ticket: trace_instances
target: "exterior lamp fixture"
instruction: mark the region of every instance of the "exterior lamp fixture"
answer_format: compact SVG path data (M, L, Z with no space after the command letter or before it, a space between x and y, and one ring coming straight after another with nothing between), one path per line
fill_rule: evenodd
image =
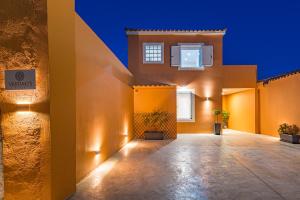
M95 155L99 155L101 151L100 150L96 150L94 151Z

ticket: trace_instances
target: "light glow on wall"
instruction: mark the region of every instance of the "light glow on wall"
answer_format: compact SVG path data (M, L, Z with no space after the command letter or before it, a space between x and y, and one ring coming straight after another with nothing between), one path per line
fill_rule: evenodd
M86 144L86 151L89 152L94 152L96 157L98 155L99 155L101 151L102 142L101 137L102 133L101 128L99 125L98 123L95 127L93 133L94 131L93 137L89 137L88 139L89 139Z
M207 114L210 114L212 109L212 105L213 103L211 99L211 97L205 97L205 99L203 103L204 108L204 112Z
M126 136L128 136L128 121L125 117L124 122L123 135Z
M16 114L22 116L28 116L32 114L32 112L30 111L17 111Z
M30 94L26 95L16 95L16 99L15 103L18 105L29 105L33 103L32 97L33 99L34 94L32 93L33 94L28 95Z
M127 144L129 142L128 135L125 135L124 138L124 144Z
M17 101L17 103L15 104L20 105L30 105L32 103L28 101Z
M129 141L129 124L128 117L127 114L124 118L123 128L123 132L121 134L123 138L123 145L126 145Z
M211 87L207 85L207 86L204 87L204 95L206 98L210 98L212 95L212 88Z

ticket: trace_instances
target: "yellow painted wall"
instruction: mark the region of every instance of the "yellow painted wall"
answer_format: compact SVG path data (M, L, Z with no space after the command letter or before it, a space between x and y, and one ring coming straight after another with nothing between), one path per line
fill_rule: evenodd
M139 138L143 138L143 133L146 129L143 123L142 119L141 114L151 112L155 110L159 110L164 111L169 113L169 119L166 125L162 128L165 132L165 137L170 138L177 138L176 115L176 86L135 86L134 89L134 127L135 137Z
M133 100L133 89L129 86L132 76L122 63L118 59L77 14L76 17L76 27L75 31L76 37L76 176L77 182L79 181L104 160L120 149L124 145L132 138ZM100 151L99 155L95 155L95 151Z
M256 111L255 104L256 100L255 99L255 89L251 89L249 90L248 90L223 96L223 110L230 112L230 116L228 126L229 129L231 129L249 132L255 133L256 131L256 114L255 109Z
M300 128L300 108L299 104L300 100L299 90L300 82L300 74L296 74L290 76L281 78L277 80L270 81L269 84L263 85L262 83L258 84L259 100L260 104L259 105L260 114L259 118L260 122L260 133L278 137L277 130L280 124L284 123L295 124Z
M76 98L75 81L75 2L72 0L68 1L54 0L48 0L48 32L49 54L50 99L50 118L51 140L51 198L57 200L61 200L66 198L76 191L76 107L75 102Z

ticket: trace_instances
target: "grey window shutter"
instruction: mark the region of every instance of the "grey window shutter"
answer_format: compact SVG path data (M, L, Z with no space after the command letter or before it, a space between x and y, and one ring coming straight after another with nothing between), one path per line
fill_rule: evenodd
M180 46L171 46L171 66L180 66Z
M206 66L212 66L213 64L213 46L209 45L210 46L202 46L203 54L203 65Z

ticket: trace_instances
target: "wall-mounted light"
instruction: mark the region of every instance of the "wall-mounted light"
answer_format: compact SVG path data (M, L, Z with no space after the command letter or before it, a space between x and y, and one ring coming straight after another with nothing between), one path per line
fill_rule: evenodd
M210 97L202 97L202 100L206 102L211 101L213 99Z
M95 155L99 155L101 151L100 150L96 150L94 151Z
M128 132L126 128L126 130L123 134L122 132L122 136L124 141L123 140L124 144L127 144L129 139L128 136Z

